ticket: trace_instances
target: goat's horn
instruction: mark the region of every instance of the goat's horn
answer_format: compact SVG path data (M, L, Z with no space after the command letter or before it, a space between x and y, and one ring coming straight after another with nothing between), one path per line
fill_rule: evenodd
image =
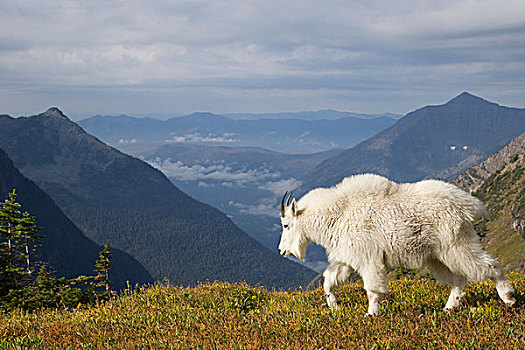
M290 192L290 194L287 200L286 204L287 208L290 204L292 197L293 192Z
M285 209L284 205L285 199L288 193L287 190L286 192L282 198L280 206L281 216L284 217L285 215Z

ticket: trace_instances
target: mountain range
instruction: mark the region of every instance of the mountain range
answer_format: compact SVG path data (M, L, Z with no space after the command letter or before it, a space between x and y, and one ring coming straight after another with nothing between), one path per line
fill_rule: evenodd
M398 182L411 182L429 177L450 180L471 166L478 163L497 151L525 130L525 109L504 107L464 92L443 105L435 106L427 106L410 113L398 120L395 124L344 152L325 161L301 178L302 184L297 192L304 193L310 189L321 186L331 186L341 181L344 177L359 173L370 172L380 174Z
M21 174L14 166L12 161L4 151L0 149L0 199L5 199L14 188L18 193L17 201L22 204L22 211L27 211L37 219L37 225L43 228L39 233L43 237L34 260L44 261L50 264L50 270L55 276L72 278L81 275L93 275L95 261L99 258L98 253L104 248L86 237L63 213L51 198L34 183ZM115 289L122 289L126 287L128 282L132 285L153 282L153 279L144 267L128 254L116 248L111 248L112 254L110 273L111 286Z
M279 238L278 218L267 215L274 210L280 193L296 188L294 192L298 196L315 187L333 185L345 177L356 173L371 172L381 174L399 182L409 182L427 178L437 178L450 180L471 166L478 163L499 150L506 144L525 130L525 110L501 106L465 92L442 105L423 107L400 118L397 122L349 149L327 157L312 168L313 162L294 173L286 172L286 161L278 171L282 175L264 180L280 185L272 187L276 192L270 197L263 182L251 182L252 186L232 186L235 182L225 181L227 175L243 178L275 174L275 170L265 174L262 170L272 168L267 161L270 153L253 152L238 147L220 148L196 148L189 152L188 145L160 145L153 143L146 146L129 144L119 146L125 153L131 150L167 174L174 183L203 201L212 203L229 214L238 225L268 246L274 246ZM315 261L324 260L323 251L313 246L307 253L307 260ZM256 120L264 115L241 114L230 118L250 118ZM316 120L315 114L302 114L303 123L310 118ZM336 118L342 114L325 112L327 118ZM292 114L274 114L275 118L292 116ZM252 138L250 146L256 145L257 140ZM104 130L103 124L93 130ZM272 114L264 114L268 119ZM112 128L110 123L105 128Z
M104 144L71 121L58 108L52 108L37 116L13 118L6 115L0 116L0 147L4 149L18 170L45 191L85 235L100 245L109 240L112 246L123 250L135 257L157 281L167 277L174 284L188 285L207 280L240 281L272 287L289 288L308 283L314 275L312 271L279 256L261 245L242 231L223 213L190 197L178 189L159 171L139 159L126 155Z
M187 143L198 145L209 145L237 147L260 147L279 152L290 153L311 153L336 148L349 148L393 124L396 120L392 117L382 116L371 119L366 119L354 117L345 117L333 120L321 119L308 120L298 119L233 119L220 115L209 113L194 113L186 116L176 117L164 121L151 118L135 118L127 116L96 116L82 120L78 122L86 131L98 137L105 142L113 146L118 147L123 144L132 143L140 144L153 142L163 144L170 142Z
M246 119L250 120L257 119L288 119L311 120L309 121L318 120L334 120L344 118L373 119L381 117L388 117L396 120L402 117L402 115L392 113L372 114L365 113L345 112L329 109L313 111L289 112L263 113L241 113L221 114L224 116L235 120L242 119Z
M339 137L344 140L344 133L331 133L335 124L342 128L341 119L322 120L307 116L294 121L264 120L256 116L242 115L226 117L203 112L162 122L151 118L111 117L95 117L80 121L98 137L141 159L130 157L102 143L73 123L56 108L39 115L27 118L0 117L0 143L22 173L44 189L73 222L89 237L100 245L109 237L111 243L136 257L157 280L167 276L175 283L190 284L203 279L239 280L286 288L308 282L313 273L275 255L247 236L232 221L273 249L279 237L278 200L284 191L296 188L296 197L317 186L329 186L352 174L366 172L378 173L399 182L409 182L427 178L453 179L467 169L497 152L514 139L493 161L469 170L458 184L481 195L502 189L498 182L522 195L523 179L518 166L504 170L509 163L517 164L524 147L517 137L525 131L525 109L504 107L464 92L441 106L427 106L407 114L392 125L381 128L377 134L344 151L338 149L312 154L285 154L283 150L308 153L316 141L321 149L333 147ZM512 198L519 207L522 200L509 194L488 205L505 221L509 208L504 199ZM323 263L322 249L308 249L307 260ZM508 235L507 227L500 236L487 236L493 247L500 247ZM224 214L187 196L179 188L200 200L210 203L229 214ZM316 130L300 134L290 127L302 124ZM271 149L260 149L258 142L272 145ZM298 140L311 135L317 135L306 143ZM515 254L500 253L516 262ZM139 132L142 138L131 138ZM522 247L512 241L511 246ZM487 201L495 195L486 195Z

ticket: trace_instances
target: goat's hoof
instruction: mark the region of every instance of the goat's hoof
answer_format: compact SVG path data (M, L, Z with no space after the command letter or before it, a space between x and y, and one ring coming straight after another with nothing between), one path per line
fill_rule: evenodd
M507 301L505 301L506 306L511 307L515 306L516 302L516 299L513 297L509 297Z

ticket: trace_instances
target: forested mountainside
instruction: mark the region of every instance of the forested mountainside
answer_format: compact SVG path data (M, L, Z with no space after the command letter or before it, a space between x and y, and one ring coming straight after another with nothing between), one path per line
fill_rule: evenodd
M251 284L261 284L271 287L295 287L309 282L314 272L269 251L234 225L226 215L211 207L193 199L178 189L159 171L140 160L124 154L104 144L71 121L59 109L53 108L37 116L16 118L0 115L0 144L20 171L46 191L66 214L88 237L101 244L109 240L114 247L120 248L134 256L156 279L168 278L172 283L186 285L206 280L245 281Z
M145 149L140 145L132 144L119 147L124 152L139 157L164 173L178 188L200 201L210 204L228 215L236 225L270 249L277 247L281 232L276 228L279 222L277 205L284 192L296 186L298 179L322 161L342 150L332 150L318 153L300 154L287 154L260 148L192 145L179 143L169 143Z
M0 200L2 201L8 197L8 193L15 189L18 195L18 200L22 205L22 211L28 211L31 215L36 217L37 224L44 229L38 233L44 237L40 242L42 246L37 250L38 254L34 259L50 263L50 271L55 271L53 275L71 278L81 275L93 275L95 262L99 257L99 252L104 248L86 237L63 213L56 205L54 201L34 183L21 174L15 167L4 151L0 149ZM154 281L151 276L144 267L128 254L116 248L112 248L112 254L110 276L112 287L116 289L126 288L126 280L133 285L137 283L142 284Z
M525 272L525 241L518 232L513 229L513 222L516 218L512 217L512 212L520 213L519 218L525 219L525 134L522 134L501 150L481 163L469 169L454 180L453 183L466 190L471 191L486 204L491 214L488 220L481 226L483 239L489 252L495 256L507 269L521 269Z
M325 161L302 178L304 184L299 188L302 193L314 187L334 185L344 177L358 173L371 172L386 176L394 181L403 182L417 181L426 177L436 177L448 180L453 178L468 168L501 149L502 147L525 131L525 109L503 107L465 92L443 105L424 107L408 114L392 126L352 148L336 156ZM446 173L440 173L446 169Z

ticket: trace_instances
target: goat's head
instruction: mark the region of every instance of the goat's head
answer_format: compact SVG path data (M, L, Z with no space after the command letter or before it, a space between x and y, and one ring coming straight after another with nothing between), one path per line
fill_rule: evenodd
M303 211L304 210L298 208L295 198L292 199L292 194L288 195L287 191L281 201L280 210L281 214L282 234L279 246L279 250L280 254L286 257L293 255L299 259L304 260L306 253L306 249L309 242L306 238L303 232L299 229L298 220Z

